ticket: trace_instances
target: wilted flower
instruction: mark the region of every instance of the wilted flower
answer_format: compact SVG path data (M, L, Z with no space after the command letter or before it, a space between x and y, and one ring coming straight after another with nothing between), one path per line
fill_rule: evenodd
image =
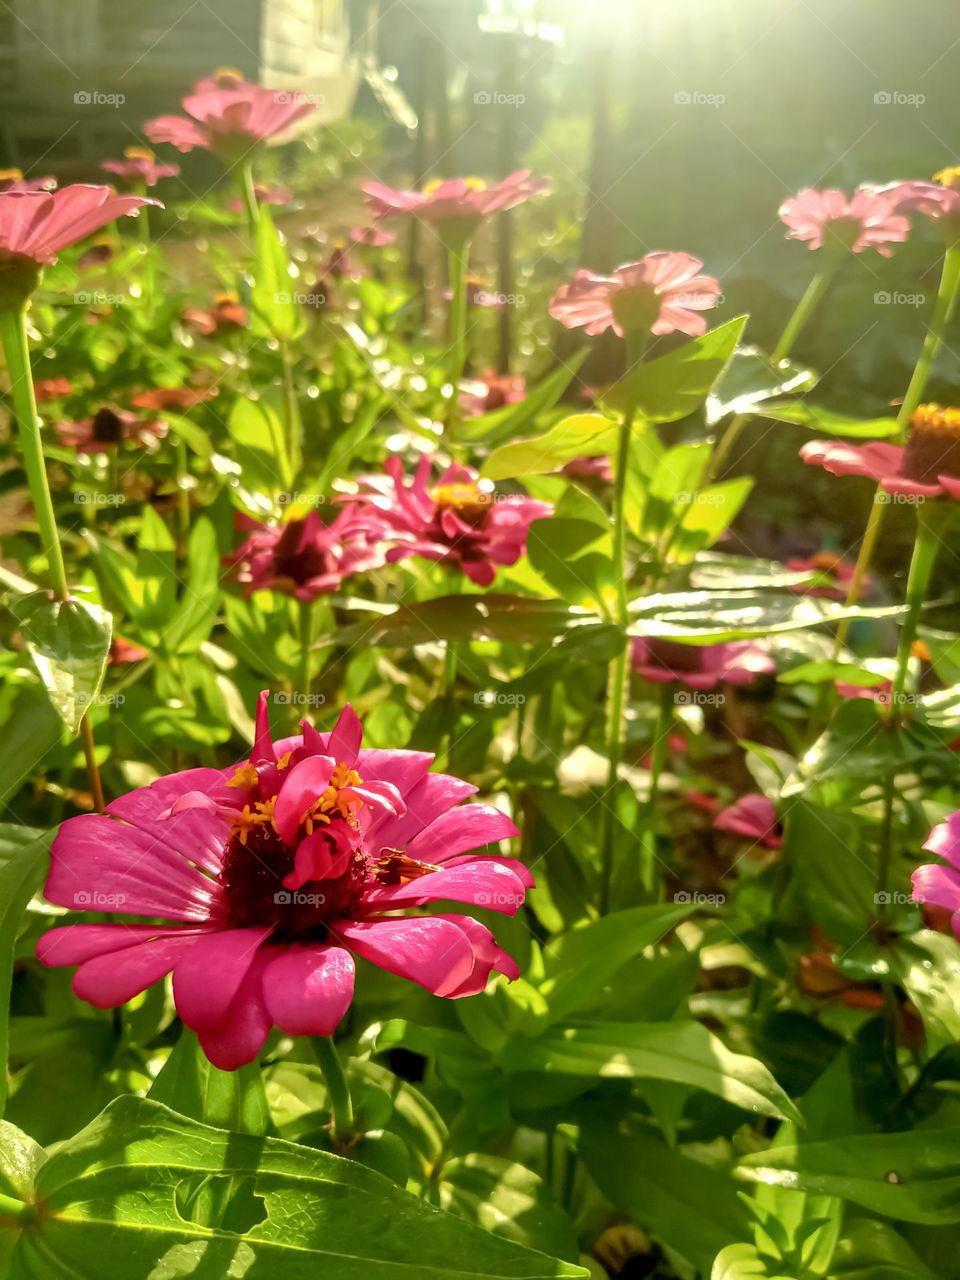
M860 446L838 441L812 441L801 447L800 456L808 464L817 465L838 476L852 475L869 477L889 493L922 498L949 497L960 501L960 410L927 403L919 407L911 418L911 433L905 447L877 440Z
M78 421L60 421L52 425L61 444L73 448L80 453L88 454L108 452L123 442L134 443L142 447L152 447L167 434L167 425L159 420L146 420L129 411L111 406L103 406L95 415Z
M393 189L378 182L366 182L363 187L371 213L376 218L409 215L439 226L448 234L468 239L483 219L491 214L514 207L535 195L543 194L549 190L548 180L532 178L529 170L518 170L494 185L489 185L477 178L461 178L428 183L421 191Z
M648 681L654 683L679 682L692 689L709 690L722 683L745 685L753 682L758 676L773 674L776 668L765 642L747 640L701 646L655 637L634 637L631 646L631 668Z
M909 232L909 220L897 212L896 203L889 195L874 189L858 188L850 199L838 189L804 189L780 205L779 216L788 228L788 238L805 241L811 249L852 250L855 254L871 247L886 258L892 255L891 244L905 241Z
M316 108L309 100L296 92L262 88L242 80L229 87L215 87L203 81L204 87L183 99L182 106L187 116L162 116L145 123L144 131L151 142L173 144L183 153L199 148L214 152L228 165L240 158L253 146L284 134Z
M224 562L236 568L238 581L245 585L248 593L258 590L281 591L306 602L338 589L346 576L380 567L384 562L384 553L368 527L357 528L350 508L345 508L328 526L314 510L304 518L291 520L279 525L264 525L242 514L236 517L238 527L250 532L250 537Z
M912 876L913 899L918 902L931 904L951 912L951 925L956 936L960 939L960 811L955 811L942 823L935 826L922 848L927 852L936 854L944 862L933 864L924 864L915 869Z
M154 153L150 149L141 147L127 147L124 152L124 160L106 160L100 165L104 171L120 177L129 184L151 187L164 178L179 176L180 168L178 164L158 162Z
M488 586L493 581L497 565L512 565L524 554L529 524L553 514L552 505L523 495L506 495L499 501L490 482L482 481L474 469L455 463L446 468L435 485L430 486L431 460L424 453L408 486L404 482L402 462L395 455L386 461L384 474L358 476L359 494L351 500L356 523L372 522L372 535L394 544L386 554L387 562L396 562L414 555L457 566L477 585Z
M74 992L100 1008L120 1006L172 971L175 1008L215 1065L229 1071L255 1059L274 1023L288 1035L331 1035L348 1008L353 994L354 954L448 999L479 993L493 970L517 978L519 969L483 924L457 912L410 916L396 913L442 901L475 904L514 915L533 879L522 863L472 851L518 834L510 819L484 803L456 806L477 789L455 777L428 772L434 756L413 750L361 749L362 727L348 705L331 733L320 733L304 721L301 734L272 743L267 718L267 694L261 694L250 760L228 769L198 768L168 775L109 804L106 813L69 818L53 843L45 895L53 903L73 909L109 902L111 912L146 919L144 923L69 925L48 931L37 946L44 965L75 966Z
M774 805L768 798L758 793L752 793L743 796L731 805L718 813L713 822L714 829L730 833L753 841L769 849L778 849L783 845L782 827L778 819Z
M113 635L107 660L110 665L121 665L132 664L146 659L150 656L148 650L137 644L118 635Z
M682 252L654 252L637 261L620 266L609 276L597 276L585 270L578 271L571 282L558 288L549 306L550 315L568 328L582 327L588 335L597 335L612 327L618 337L630 332L664 335L677 331L692 336L702 335L707 329L707 319L698 313L711 309L717 304L721 291L718 280L698 274L703 264L701 260Z

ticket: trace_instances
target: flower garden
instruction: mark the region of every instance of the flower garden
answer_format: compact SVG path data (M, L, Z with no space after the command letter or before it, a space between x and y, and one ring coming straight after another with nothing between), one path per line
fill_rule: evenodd
M3 406L0 980L8 1007L1 1021L0 1273L15 1280L205 1277L460 1280L651 1276L664 1280L929 1280L960 1275L960 809L960 651L954 582L960 523L960 409L931 395L960 296L960 167L842 190L809 186L784 198L776 224L807 275L769 352L755 344L751 316L732 313L709 263L669 243L611 270L547 255L509 361L494 351L508 301L491 291L495 235L510 218L517 261L564 216L551 175L524 169L403 184L387 154L350 159L317 207L300 171L317 149L310 99L217 70L88 184L7 172L0 191L0 330ZM940 284L909 338L910 377L884 415L857 416L833 406L802 357L839 281L910 242ZM748 533L757 490L802 492L815 483L828 509L866 512L850 544L807 533L764 555ZM762 421L789 442L773 479L743 469L741 446ZM201 201L178 185L181 163L203 152L219 176Z

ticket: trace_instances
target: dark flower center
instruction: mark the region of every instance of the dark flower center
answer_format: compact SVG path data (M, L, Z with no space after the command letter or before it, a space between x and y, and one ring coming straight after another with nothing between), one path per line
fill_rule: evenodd
M703 666L701 647L659 638L651 638L646 641L647 651L646 665L680 673L699 673Z
M275 575L301 585L329 571L333 567L329 553L319 548L311 542L300 548L305 521L295 520L287 524L275 547L273 562Z
M466 481L433 486L430 495L440 511L453 510L464 522L474 525L479 524L489 512L493 499L493 493L484 489L476 482Z
M935 483L940 474L960 477L960 410L929 404L920 407L913 416L911 435L905 447L900 469L903 476L921 483Z
M109 407L102 407L93 418L92 427L92 439L97 442L105 444L119 443L123 437L123 423L119 415Z

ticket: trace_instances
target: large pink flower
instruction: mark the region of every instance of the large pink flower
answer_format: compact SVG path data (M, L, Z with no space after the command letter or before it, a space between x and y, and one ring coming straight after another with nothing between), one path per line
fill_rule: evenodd
M631 646L631 664L633 670L652 683L679 682L692 689L711 690L721 683L744 685L751 683L759 676L775 673L776 666L764 642L747 640L701 646L654 637L634 637Z
M551 504L522 495L496 495L490 482L481 481L476 470L456 463L447 468L434 486L430 486L431 460L424 453L408 486L404 482L402 462L395 456L387 460L383 474L358 476L359 495L351 501L355 523L371 526L371 539L378 536L393 544L385 558L392 563L415 555L457 566L476 584L487 587L493 581L497 565L512 565L524 554L529 524L554 513Z
M73 184L52 192L36 191L9 191L0 193L0 272L6 272L17 260L42 265L53 263L61 250L79 241L122 215L137 214L143 205L158 203L136 195L114 195L107 186Z
M783 843L782 829L772 802L762 794L751 793L741 797L731 805L718 813L712 822L715 829L739 836L771 849L779 849Z
M52 903L143 918L129 923L70 925L51 930L38 943L38 955L46 965L78 965L73 987L78 996L103 1009L124 1003L172 971L176 1009L214 1064L230 1071L255 1058L274 1024L288 1035L331 1035L352 1001L355 954L448 999L477 994L495 969L513 980L519 971L485 926L469 916L451 913L409 916L397 913L442 901L473 904L514 915L533 879L516 860L472 851L518 834L507 816L487 804L457 805L477 789L457 778L429 772L433 756L408 750L361 749L361 723L348 705L331 733L319 733L304 721L301 734L273 744L268 727L266 694L260 694L255 742L249 760L232 769L198 768L166 776L111 803L103 815L82 815L65 822L54 842L45 893Z
M925 851L937 854L944 862L920 865L912 874L912 897L916 902L930 903L943 908L951 913L951 925L956 936L960 939L960 811L955 811L942 823L935 827L922 847Z
M782 203L778 214L788 228L788 237L806 242L811 249L831 248L852 250L855 254L871 247L886 258L892 255L891 244L905 241L909 232L909 221L897 211L895 201L877 189L858 188L850 199L842 191L835 189L818 190L807 188Z
M394 189L378 182L368 182L362 185L373 217L414 216L432 223L457 224L468 234L488 215L514 207L535 195L542 194L550 189L547 179L532 178L529 170L518 170L490 187L476 178L460 178L430 183L421 190Z
M934 182L922 181L901 181L873 189L877 194L891 201L896 213L920 212L934 222L942 225L951 241L955 239L960 229L960 167L950 167L936 174Z
M267 89L241 81L229 89L206 86L183 99L182 105L187 116L162 116L146 123L143 130L152 143L171 143L183 153L198 148L213 151L229 164L255 145L283 134L315 109L314 104L302 95L291 91Z
M612 327L621 338L626 331L663 335L677 331L692 336L702 335L707 330L707 320L699 313L714 308L722 291L716 278L698 274L703 264L701 260L683 252L654 252L635 262L620 266L608 277L594 275L588 271L578 270L572 281L558 289L549 306L550 314L567 328L582 327L588 335L597 335Z
M930 404L919 407L911 419L912 431L905 447L877 440L860 446L833 440L810 441L800 449L800 456L807 464L820 466L837 476L851 475L864 476L877 482L886 492L908 498L936 498L947 497L960 500L960 410Z
M101 168L106 172L121 178L129 184L151 187L163 178L179 176L180 168L177 164L159 162L153 152L146 148L136 147L125 148L123 160L106 160L101 163Z
M384 562L384 552L374 535L376 531L367 525L358 528L350 508L345 508L328 526L314 510L304 518L273 526L263 524L243 515L237 515L237 526L250 532L250 537L225 562L236 569L238 580L246 585L248 593L258 590L281 591L307 602L338 589L346 576L380 567Z

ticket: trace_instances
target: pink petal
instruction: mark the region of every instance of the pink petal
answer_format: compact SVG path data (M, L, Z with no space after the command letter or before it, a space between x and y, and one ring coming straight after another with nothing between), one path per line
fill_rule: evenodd
M273 1022L288 1035L332 1035L349 1006L353 995L355 966L351 954L343 948L335 946L290 947L269 961L263 975L263 990L266 1007Z
M520 833L510 818L493 806L482 804L471 804L454 808L439 816L406 845L406 852L412 857L425 862L436 863L464 852L477 849L494 842L515 837Z
M221 1024L215 1027L208 1027L198 1031L198 1037L206 1057L221 1070L234 1070L255 1060L272 1027L271 1019L263 996L262 979L270 957L266 951L258 951L247 970Z
M327 788L336 763L332 756L314 755L303 760L285 772L274 810L274 824L278 833L287 844L294 844L304 816Z
M58 967L79 964L98 956L124 951L140 943L155 939L183 936L196 940L201 935L199 931L185 929L179 926L161 927L150 925L104 924L100 925L71 925L56 927L43 934L36 946L37 957L47 966Z
M327 747L327 754L333 757L337 763L344 763L352 768L356 762L363 734L362 724L351 706L347 704L343 709L337 722L329 736Z
M330 932L357 954L388 971L412 981L439 996L444 996L460 987L472 974L474 966L473 948L463 931L449 920L438 917L402 918L343 924Z
M271 926L253 928L231 929L208 934L199 939L175 967L173 981L174 1002L184 1023L199 1033L222 1024L263 942L271 933Z
M479 858L413 880L403 885L366 891L363 909L379 912L407 906L416 906L439 900L459 901L514 916L525 898L525 887L521 879L508 867L493 859Z
M121 951L111 951L82 962L74 975L73 989L77 996L100 1008L116 1007L133 998L155 982L166 976L180 957L197 943L197 935L187 934L182 936L166 935L143 941Z

